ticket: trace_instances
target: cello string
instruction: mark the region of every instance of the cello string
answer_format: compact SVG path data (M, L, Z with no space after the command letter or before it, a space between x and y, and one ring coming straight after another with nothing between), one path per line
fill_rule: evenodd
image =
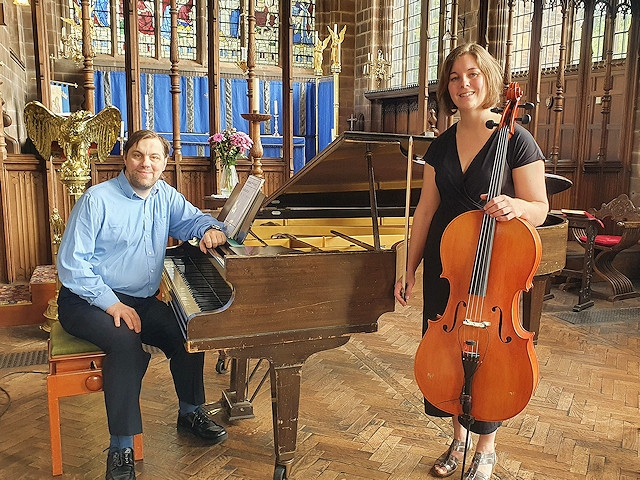
M495 233L496 220L488 215L483 215L477 250L471 282L469 303L472 319L477 322L482 322L487 290L491 255ZM502 180L504 173L509 129L505 126L498 131L497 146L490 178L489 189L487 193L487 201L498 195L501 189ZM480 332L474 328L476 345L479 349ZM475 296L470 295L475 292Z

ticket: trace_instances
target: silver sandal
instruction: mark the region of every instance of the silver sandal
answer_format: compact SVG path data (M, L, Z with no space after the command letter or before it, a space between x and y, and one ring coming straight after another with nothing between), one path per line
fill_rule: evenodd
M490 480L491 472L488 477L485 473L478 471L478 467L481 465L492 465L492 471L496 461L496 452L486 453L480 453L476 452L473 457L471 465L469 469L463 478L465 480Z
M442 478L448 477L455 472L461 460L452 455L452 452L464 453L466 449L464 441L453 439L448 450L439 457L434 464L431 470L432 474L437 477ZM436 466L446 470L445 474L440 473L436 470ZM471 448L471 441L469 441L468 447Z

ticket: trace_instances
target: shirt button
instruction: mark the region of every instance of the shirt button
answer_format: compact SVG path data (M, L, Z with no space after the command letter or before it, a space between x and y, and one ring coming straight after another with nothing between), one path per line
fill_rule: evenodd
M152 255L152 252L150 251L147 253L150 255Z

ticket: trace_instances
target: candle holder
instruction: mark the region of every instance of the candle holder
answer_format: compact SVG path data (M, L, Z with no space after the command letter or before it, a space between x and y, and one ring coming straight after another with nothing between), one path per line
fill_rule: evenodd
M383 79L387 83L394 75L390 72L391 62L385 58L383 51L379 49L376 58L372 61L370 53L369 58L363 69L363 75L368 78L373 78L376 82L376 88L380 88Z
M274 113L273 115L274 123L273 136L280 136L278 125L279 114L278 113Z
M261 122L268 121L272 116L269 114L263 114L255 112L253 113L244 113L240 115L250 123L250 135L253 141L253 144L250 153L252 161L252 167L251 174L260 178L264 178L261 161L264 152L261 141L260 132L260 126Z

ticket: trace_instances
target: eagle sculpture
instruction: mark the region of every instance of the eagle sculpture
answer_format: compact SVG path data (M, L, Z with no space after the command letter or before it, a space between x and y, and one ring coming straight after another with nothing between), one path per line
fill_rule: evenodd
M53 113L39 102L33 101L26 104L24 111L25 124L28 135L43 158L48 159L51 155L51 143L57 141L67 159L88 158L89 147L94 143L97 147L98 161L102 162L106 159L117 140L121 124L121 112L114 106L107 107L95 115L85 110L77 111L68 116L61 116Z

